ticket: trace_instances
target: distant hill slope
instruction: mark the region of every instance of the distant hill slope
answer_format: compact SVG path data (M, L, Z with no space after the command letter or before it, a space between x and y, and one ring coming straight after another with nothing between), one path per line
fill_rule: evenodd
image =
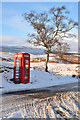
M14 46L0 46L0 53L1 51L4 52L8 52L13 53L20 52L24 52L32 54L44 54L44 49L40 48L42 49L38 48L27 47L21 46L22 47Z

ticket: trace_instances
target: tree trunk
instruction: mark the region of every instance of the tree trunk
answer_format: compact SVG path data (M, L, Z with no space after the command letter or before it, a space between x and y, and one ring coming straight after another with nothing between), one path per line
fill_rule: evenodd
M49 51L48 49L46 54L47 56L46 55L45 67L45 71L48 72L48 67L49 55Z
M62 59L63 55L61 53L60 55L60 63L62 63Z

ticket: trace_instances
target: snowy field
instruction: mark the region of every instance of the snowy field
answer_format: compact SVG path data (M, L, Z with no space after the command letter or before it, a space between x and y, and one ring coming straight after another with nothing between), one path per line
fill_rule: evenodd
M79 73L79 65L77 64L70 64L56 63L48 63L49 71L53 72L62 76L67 76L78 75ZM40 62L36 63L31 63L31 66L36 68L43 69L44 69L45 65L45 62Z

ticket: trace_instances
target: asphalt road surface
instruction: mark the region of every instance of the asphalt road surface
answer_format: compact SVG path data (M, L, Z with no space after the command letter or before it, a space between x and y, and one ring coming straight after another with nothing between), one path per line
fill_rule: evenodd
M26 95L28 99L29 98L33 98L31 97L36 98L41 98L42 96L45 97L43 96L47 97L51 96L56 93L66 92L73 91L71 92L76 91L74 92L79 91L80 91L80 82L77 83L76 81L75 83L73 83L61 85L54 86L42 88L39 89L25 90L13 92L5 93L1 96L2 98L2 102L6 101L8 98L10 100L11 97L13 98L15 98L11 96L14 96L16 96L16 99L18 95L20 97L21 99L23 95Z

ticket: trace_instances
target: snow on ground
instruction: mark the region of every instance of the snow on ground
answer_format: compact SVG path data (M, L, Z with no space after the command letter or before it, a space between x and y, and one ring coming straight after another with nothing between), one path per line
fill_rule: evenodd
M60 93L56 93L49 97L46 97L44 93L43 96L45 97L39 98L41 99L37 98L36 99L33 95L32 97L28 96L28 97L24 95L22 97L19 95L12 96L13 98L17 98L15 99L8 99L7 103L6 104L4 100L2 106L2 115L0 117L3 118L8 118L6 119L11 118L9 119L14 118L16 119L21 118L36 118L34 119L41 118L48 118L46 119L53 118L71 119L70 118L77 120L76 119L80 120L79 119L79 111L80 107L79 105L78 94L79 96L78 92L62 92ZM9 95L8 97L10 98Z
M23 90L32 89L42 88L52 86L64 84L69 83L78 82L77 76L76 78L74 78L70 76L65 76L63 77L53 72L46 72L43 70L37 69L33 69L35 68L31 67L30 72L30 83L26 84L14 84L13 81L11 81L9 80L13 78L13 69L9 69L12 68L13 68L13 64L12 63L2 62L4 61L0 62L1 65L2 63L2 67L1 70L4 70L2 71L4 72L0 73L0 77L2 77L2 84L0 84L0 89L1 87L0 91L3 93L13 91Z
M78 70L79 72L78 68L79 70L79 65L77 64L70 64L56 63L48 63L49 71L56 73L63 76L67 76L78 75ZM36 67L37 68L44 69L45 63L46 62L40 62L36 63L31 63L31 67Z

